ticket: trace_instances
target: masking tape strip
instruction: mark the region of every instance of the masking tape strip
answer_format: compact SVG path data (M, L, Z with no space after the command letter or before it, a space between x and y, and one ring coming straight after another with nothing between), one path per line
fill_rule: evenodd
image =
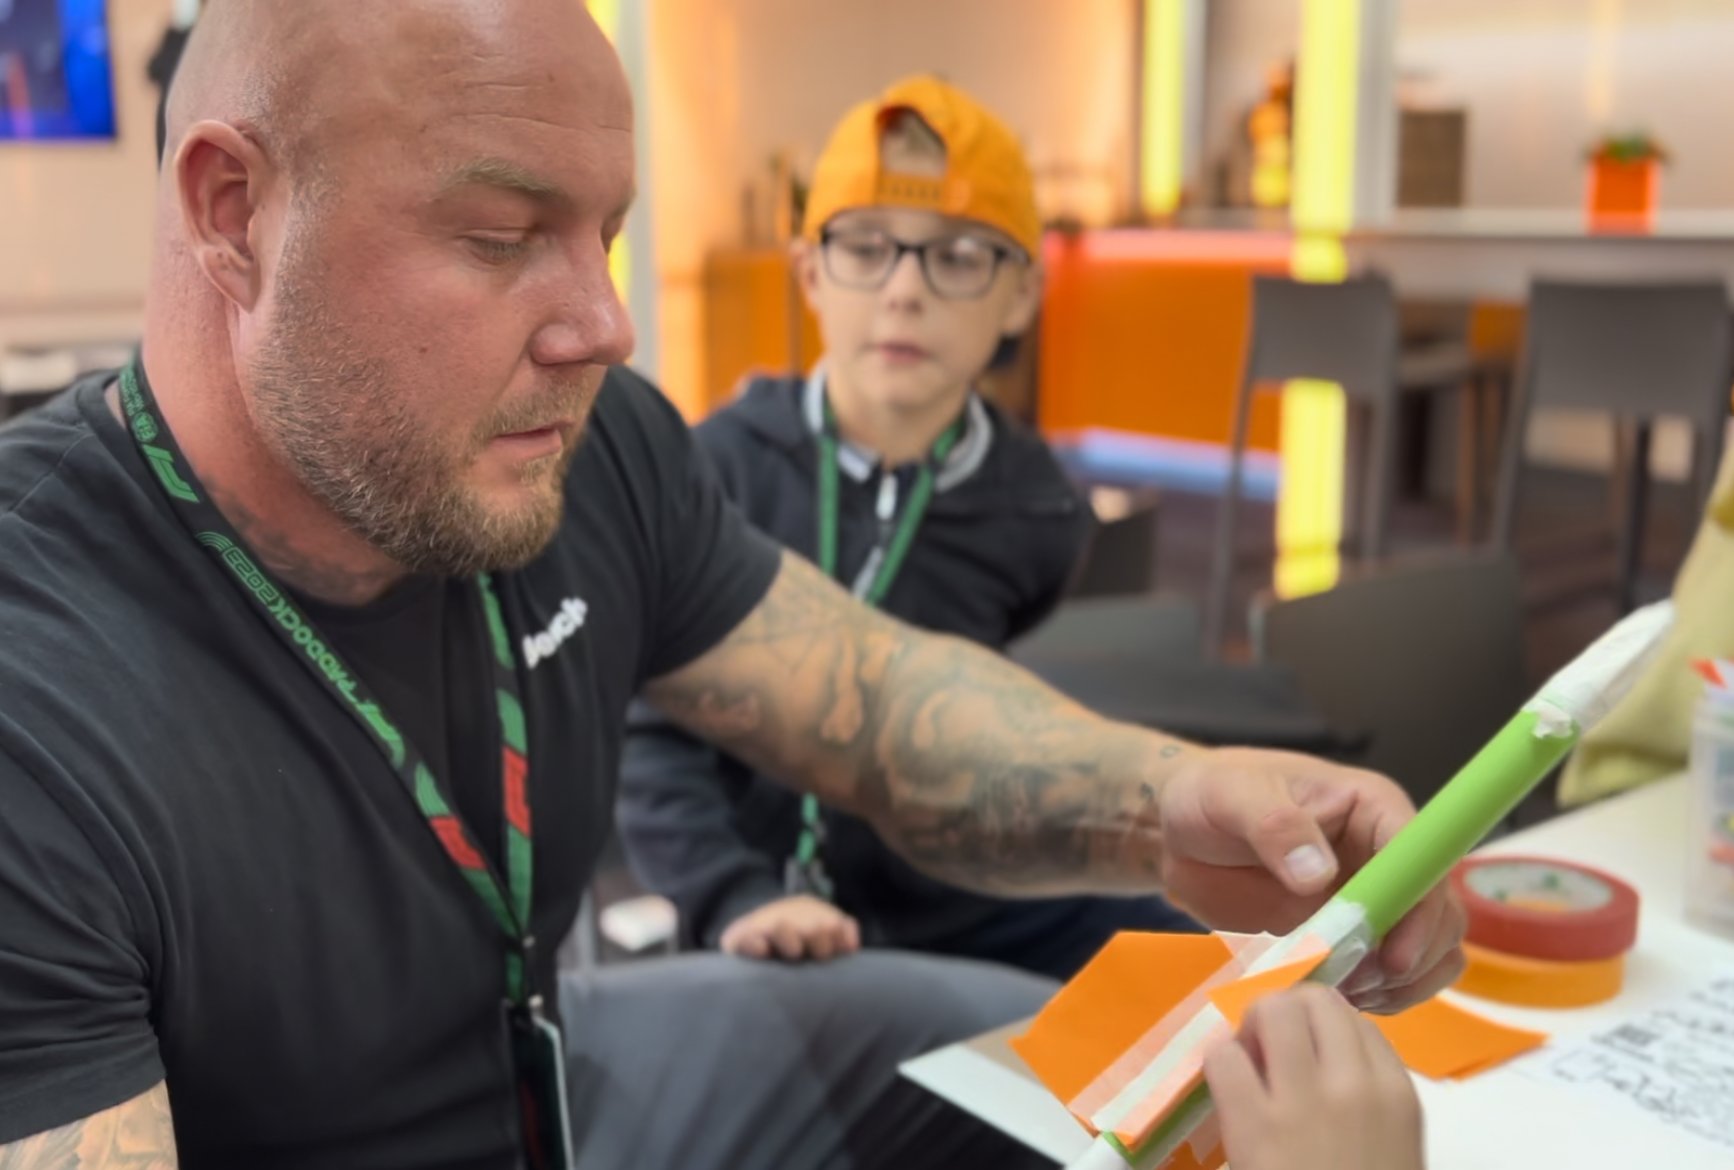
M1094 1133L1114 1130L1121 1119L1118 1114L1110 1120L1098 1117L1102 1110L1109 1108L1164 1052L1173 1041L1208 1007L1210 992L1244 976L1250 967L1274 945L1275 940L1262 937L1238 937L1222 939L1229 947L1231 958L1197 987L1132 1044L1067 1104L1068 1109Z

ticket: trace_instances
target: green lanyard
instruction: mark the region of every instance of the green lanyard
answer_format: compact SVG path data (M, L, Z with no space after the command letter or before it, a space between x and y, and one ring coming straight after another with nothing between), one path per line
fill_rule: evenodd
M356 674L342 661L286 592L261 569L229 522L208 498L161 415L142 368L135 362L120 375L120 399L128 427L171 507L191 536L213 557L279 640L366 732L405 787L447 855L488 910L506 940L506 987L511 1003L540 1017L540 999L531 993L533 939L530 933L533 848L527 739L515 658L493 582L485 573L478 578L491 643L499 729L507 879L505 884L475 845L475 837L447 800L423 757L386 715Z
M882 538L873 549L857 583L857 595L870 605L878 606L889 591L906 558L936 488L936 474L966 430L967 410L938 438L919 470L888 540ZM827 399L819 435L818 500L818 565L829 577L837 577L840 483L840 447L833 413ZM821 805L810 793L802 800L802 827L786 884L829 899L832 889L818 861L824 834ZM881 524L889 524L889 517L880 516ZM888 468L881 474L894 475Z

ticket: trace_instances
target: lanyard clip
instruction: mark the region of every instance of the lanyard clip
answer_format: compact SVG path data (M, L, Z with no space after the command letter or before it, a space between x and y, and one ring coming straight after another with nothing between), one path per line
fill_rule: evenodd
M834 901L834 885L819 858L815 856L806 860L791 856L785 860L784 877L785 892L788 896L807 895L828 902Z
M543 997L535 990L536 976L534 965L536 942L534 936L526 934L516 940L516 945L508 954L508 1003L512 1009L532 1019L541 1019L543 1014Z

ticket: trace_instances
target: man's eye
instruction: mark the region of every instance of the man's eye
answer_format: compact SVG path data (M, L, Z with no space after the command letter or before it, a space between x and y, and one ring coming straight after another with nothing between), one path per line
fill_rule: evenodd
M496 263L505 263L520 257L528 250L529 240L527 236L509 239L497 237L473 236L467 238L467 242L483 259Z

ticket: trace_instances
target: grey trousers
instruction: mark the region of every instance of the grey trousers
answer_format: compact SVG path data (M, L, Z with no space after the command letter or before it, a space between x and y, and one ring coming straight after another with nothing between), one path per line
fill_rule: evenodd
M850 1170L980 1166L1006 1170L1053 1165L898 1076L897 1065L905 1059L1034 1013L1055 989L1049 981L996 965L871 949L831 963L794 965L741 959L714 953L686 955L562 976L561 993L575 1149L580 1170Z

